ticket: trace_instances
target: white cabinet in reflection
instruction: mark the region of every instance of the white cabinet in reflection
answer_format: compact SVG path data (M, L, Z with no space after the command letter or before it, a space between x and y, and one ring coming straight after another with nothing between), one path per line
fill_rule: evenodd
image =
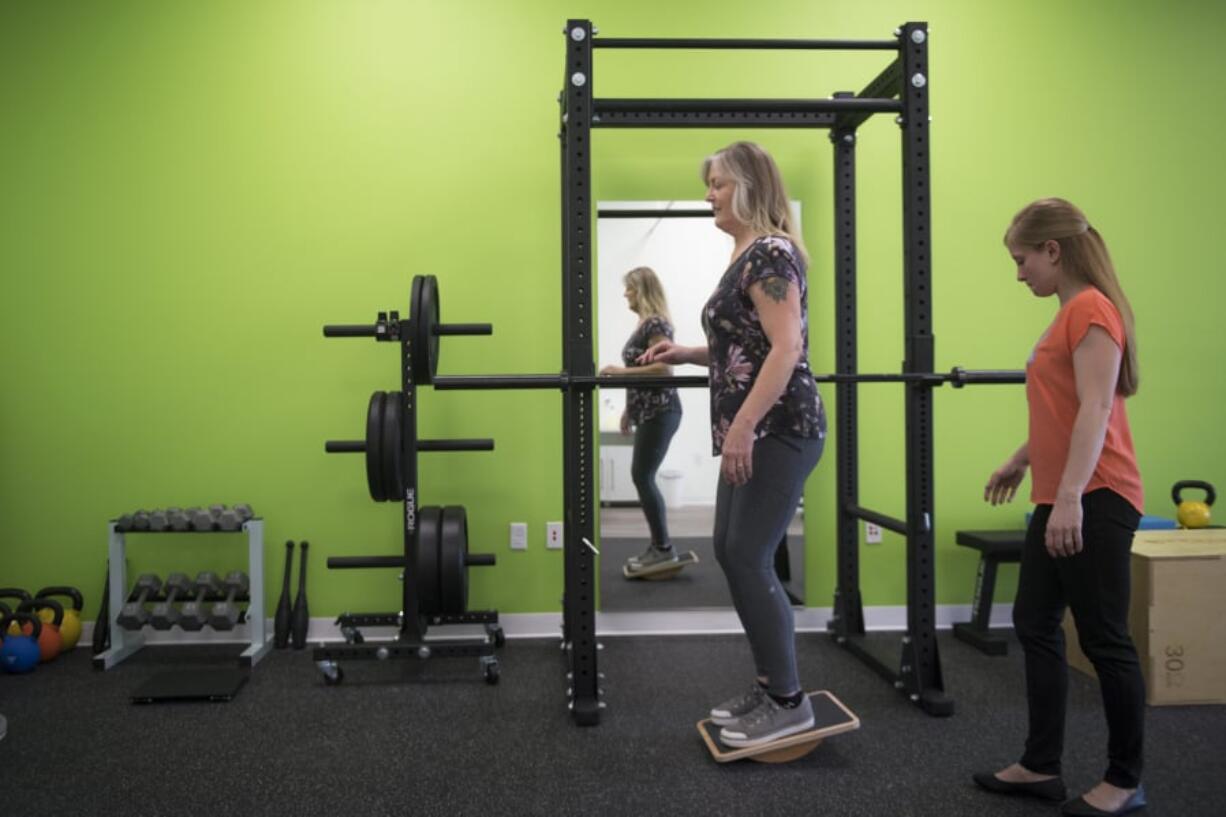
M637 495L631 475L631 468L633 453L633 435L621 435L617 432L602 432L600 436L600 500L602 504L615 503L637 503Z

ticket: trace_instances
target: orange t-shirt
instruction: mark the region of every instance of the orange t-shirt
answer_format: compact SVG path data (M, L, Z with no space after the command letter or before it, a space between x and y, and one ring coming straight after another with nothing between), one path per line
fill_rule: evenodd
M1114 304L1097 288L1089 286L1062 306L1049 328L1036 345L1026 368L1026 391L1029 413L1028 448L1032 471L1031 500L1037 504L1054 504L1069 453L1072 432L1079 405L1072 354L1093 325L1102 327L1122 351L1125 341L1123 321ZM1123 398L1117 391L1113 401L1102 451L1091 478L1084 489L1086 493L1104 487L1116 492L1143 514L1143 490Z

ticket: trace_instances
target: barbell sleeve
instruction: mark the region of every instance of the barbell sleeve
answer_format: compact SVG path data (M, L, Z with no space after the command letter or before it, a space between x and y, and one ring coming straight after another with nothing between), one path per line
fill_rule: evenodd
M350 325L324 325L323 332L325 337L374 337L380 334L378 330L380 324L370 324Z
M494 439L482 438L484 439L423 439L417 441L417 451L494 451Z
M417 440L417 451L493 451L495 446L493 439L484 438L480 439L455 439ZM367 450L365 441L358 440L330 440L325 443L325 453L363 453Z
M406 561L404 556L356 556L354 557L329 557L326 563L328 568L332 569L345 568L405 568Z
M561 374L524 374L520 375L481 375L437 376L432 379L432 384L436 390L502 390L564 388L570 385L586 385L604 388L670 387L706 387L709 379L703 375L692 376L640 375L612 376L572 376Z
M482 323L456 324L439 324L432 327L432 333L437 336L483 335L492 335L493 331L492 324Z
M557 388L562 387L565 381L561 375L541 375L526 374L522 375L484 375L436 376L432 378L431 385L437 390L478 390Z
M465 555L465 562L466 566L494 566L496 563L496 557L492 554L476 554L470 553Z
M1026 382L1026 376L1024 370L967 370L955 366L950 372L949 379L954 388L959 388L971 384L1017 384Z

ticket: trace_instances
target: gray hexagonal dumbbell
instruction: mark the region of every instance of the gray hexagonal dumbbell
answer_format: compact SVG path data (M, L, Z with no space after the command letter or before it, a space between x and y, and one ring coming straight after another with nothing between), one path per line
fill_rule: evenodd
M128 630L139 630L149 621L149 612L144 606L149 596L158 594L162 584L160 578L153 574L142 574L138 578L128 601L123 606L117 620L118 625Z
M200 631L207 622L204 604L204 599L209 596L218 596L223 592L221 581L215 573L206 571L198 573L192 589L196 596L193 600L185 602L180 612L179 624L185 631Z
M234 508L223 510L217 519L220 529L224 531L236 531L240 530L245 522L253 517L253 512L250 505L246 504L238 504L233 507Z
M208 620L210 626L218 630L231 630L237 622L239 615L238 605L234 600L248 591L249 581L248 576L240 571L233 571L226 576L223 584L228 595L226 600L215 603L211 609Z
M175 601L181 601L192 592L192 584L188 576L183 573L173 573L168 576L165 584L166 592L166 599L155 604L152 609L148 622L157 630L168 630L180 621L181 612L175 606Z
M189 518L191 529L199 531L212 531L214 528L215 519L209 511L198 507L188 508L187 513Z

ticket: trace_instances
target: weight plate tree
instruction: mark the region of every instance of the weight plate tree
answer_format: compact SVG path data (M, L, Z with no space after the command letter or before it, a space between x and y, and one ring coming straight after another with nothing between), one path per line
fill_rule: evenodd
M437 284L433 276L416 276L411 284L411 321L401 323L398 312L380 312L374 325L325 325L325 337L369 337L398 344L402 391L374 391L367 405L364 440L328 441L324 449L330 453L364 453L366 478L372 500L402 502L403 553L395 556L331 557L327 561L328 568L398 568L402 570L402 610L392 613L344 614L337 620L348 643L343 646L320 646L313 655L328 684L339 683L343 676L339 660L478 656L487 682L497 683L500 671L493 651L504 642L496 611L467 611L468 567L494 565L494 556L468 553L466 513L462 506L420 506L416 455L421 451L492 451L493 440L419 440L416 433L416 383L430 378L437 364L437 337L442 334L490 334L489 325L440 325ZM488 637L482 641L424 638L429 625L484 623ZM391 641L367 641L361 634L361 626L396 626L400 633Z

